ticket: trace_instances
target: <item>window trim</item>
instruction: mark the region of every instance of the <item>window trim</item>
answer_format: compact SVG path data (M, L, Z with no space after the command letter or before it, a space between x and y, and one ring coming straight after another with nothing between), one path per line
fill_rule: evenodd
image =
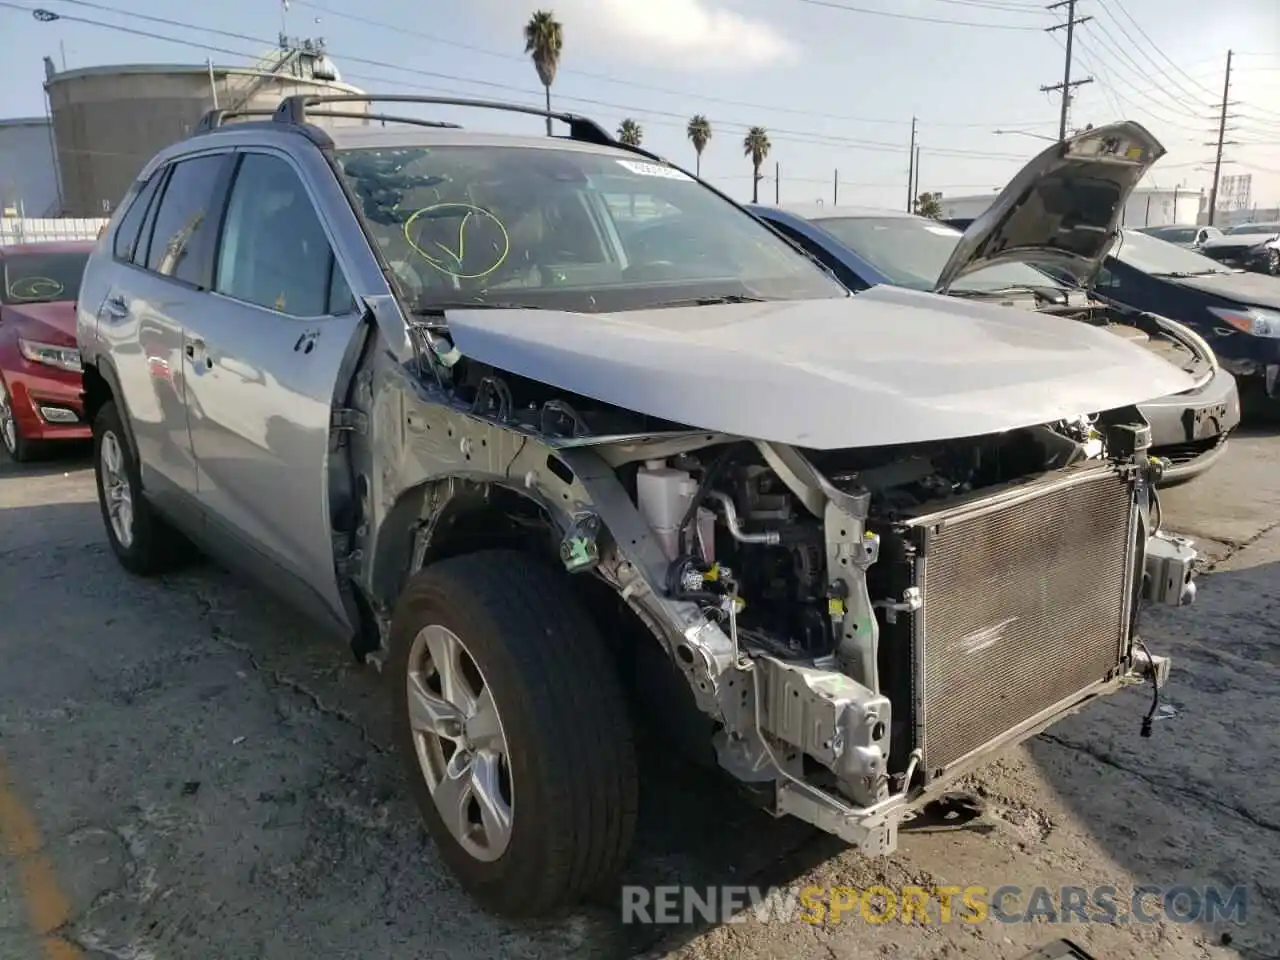
M181 154L167 159L156 170L152 176L163 178L151 200L139 230L138 245L142 244L144 231L146 235L146 249L141 262L137 262L141 252L136 246L133 259L128 261L117 260L122 266L140 271L150 277L179 285L189 290L207 291L208 285L201 286L183 278L159 273L148 267L151 246L154 240L155 222L171 181L173 171L179 163L209 157L222 157L222 165L215 178L209 201L211 211L225 204L227 171L233 151L224 147ZM200 265L200 277L206 280L211 276L209 252L206 244L202 243L199 255L203 261Z
M361 312L360 304L350 280L350 274L337 253L336 233L323 213L316 194L302 169L286 151L270 147L256 146L236 147L232 154L234 158L228 168L216 233L209 259L209 279L208 292L230 302L259 310L274 317L298 321L314 322L358 316ZM301 184L327 240L330 253L330 263L327 269L326 303L331 289L334 269L339 271L351 297L352 307L343 313L326 313L313 316L301 315L278 310L246 300L216 289L216 281L232 194L245 158L250 155L265 155L284 161L291 168Z
M143 228L147 226L149 215L157 197L162 192L169 169L168 165L163 165L154 171L151 176L143 180L138 181L141 185L137 188L130 203L125 206L111 238L111 247L112 259L119 264L133 265L138 245L141 241ZM128 258L121 257L117 251L121 236L121 232L134 208L149 190L151 191L142 207L142 215L134 234Z

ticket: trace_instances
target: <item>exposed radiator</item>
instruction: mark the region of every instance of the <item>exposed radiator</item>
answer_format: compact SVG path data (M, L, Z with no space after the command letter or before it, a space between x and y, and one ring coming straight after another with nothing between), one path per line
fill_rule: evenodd
M995 504L989 499L913 520L919 552L914 579L922 594L922 607L913 615L915 740L925 753L922 768L927 776L961 758L1046 709L1112 674L1120 665L1128 644L1132 562L1132 488L1125 478L1107 467L1089 466L1072 476L1035 485Z

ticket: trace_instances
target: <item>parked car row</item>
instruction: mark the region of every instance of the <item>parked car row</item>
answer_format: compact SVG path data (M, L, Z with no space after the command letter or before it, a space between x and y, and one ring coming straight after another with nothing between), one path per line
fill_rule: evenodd
M981 275L1056 246L1052 262L1084 277L1107 254L1127 192L1164 148L1137 123L1094 128L1066 146L1088 169L1043 156L1016 181L1030 199L1022 214L1010 204L956 240L943 225L923 225L952 249L925 248L889 281L855 282L840 260L807 251L695 176L577 116L549 114L570 132L554 139L482 133L421 121L320 129L307 116L336 98L289 97L271 119L236 122L218 110L142 169L89 258L77 300L77 338L104 530L118 562L141 576L178 566L194 545L247 572L342 637L386 675L396 737L425 826L461 885L502 914L546 914L612 881L626 857L640 803L631 722L646 708L688 756L716 764L773 814L796 816L873 855L894 851L899 823L988 759L1126 683L1164 684L1170 665L1136 637L1141 606L1192 602L1194 547L1161 531L1152 430L1170 410L1217 425L1189 431L1197 440L1226 436L1237 415L1233 385L1198 339L1174 323L1086 302L1038 273L985 287ZM888 221L868 253L895 265L900 224ZM421 103L545 115L527 107L403 96ZM1009 310L1028 290L1042 309Z
M1223 453L1228 436L1240 421L1238 388L1231 372L1263 376L1273 389L1276 339L1265 306L1280 300L1280 282L1223 268L1195 253L1132 231L1105 230L1068 247L1061 241L1063 223L1075 214L1072 206L1097 194L1097 157L1051 147L1033 160L1016 176L980 219L952 225L897 211L855 208L752 206L753 212L833 271L852 290L886 284L1000 304L1078 320L1140 344L1193 377L1196 386L1143 404L1140 409L1152 428L1153 454L1169 461L1161 481L1169 486L1198 476ZM1109 183L1119 192L1104 199L1122 204L1157 157L1146 165L1132 165ZM1248 308L1226 299L1248 297Z

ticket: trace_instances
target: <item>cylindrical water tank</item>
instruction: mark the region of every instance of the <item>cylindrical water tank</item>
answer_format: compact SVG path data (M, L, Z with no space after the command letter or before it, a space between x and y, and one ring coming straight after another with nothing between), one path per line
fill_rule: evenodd
M151 65L100 66L51 74L47 83L62 188L63 214L78 217L102 217L114 209L143 165L160 149L188 135L206 110L217 106L273 110L284 97L299 94L339 94L362 93L359 88L318 77L337 74L335 68L313 70L317 57L280 52L274 65L269 57L256 69L213 66ZM367 112L367 104L342 104L342 111ZM316 118L319 124L345 122Z

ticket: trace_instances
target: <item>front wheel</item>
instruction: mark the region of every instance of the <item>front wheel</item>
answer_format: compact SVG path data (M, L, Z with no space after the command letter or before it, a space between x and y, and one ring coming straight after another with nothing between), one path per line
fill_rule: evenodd
M0 440L10 458L15 462L27 462L37 459L43 452L42 445L23 437L12 404L11 398L4 380L0 377Z
M463 887L486 908L509 917L549 914L609 882L618 872L632 842L637 808L637 781L632 736L620 684L604 642L559 572L531 556L493 549L444 560L415 575L401 594L392 622L388 665L394 708L395 740L407 767L423 820L442 856Z

